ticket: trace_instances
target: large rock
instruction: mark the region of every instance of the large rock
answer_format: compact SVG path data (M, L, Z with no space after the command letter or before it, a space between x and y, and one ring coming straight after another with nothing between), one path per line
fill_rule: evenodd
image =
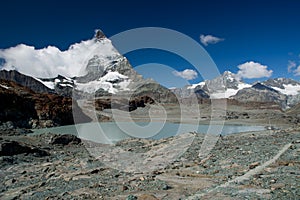
M68 145L71 144L80 144L82 140L77 137L73 135L65 134L63 135L56 135L51 138L50 144Z
M11 156L25 153L34 154L38 156L48 156L49 154L49 153L45 151L35 147L24 144L22 144L16 141L10 141L0 140L0 156Z

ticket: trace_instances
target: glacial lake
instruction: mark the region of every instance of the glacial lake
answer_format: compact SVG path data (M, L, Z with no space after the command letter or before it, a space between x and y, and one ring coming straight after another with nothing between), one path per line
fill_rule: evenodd
M265 130L264 126L254 126L232 125L204 125L186 124L182 124L166 122L154 122L150 123L142 122L133 123L127 122L101 122L99 123L95 122L93 123L89 123L56 127L51 128L37 129L33 129L33 135L45 133L70 134L75 135L83 139L89 140L100 143L107 144L111 144L116 142L122 140L130 138L141 138L158 139L165 138L181 134L190 132L194 132L208 134L217 134L226 135L236 133L246 132L251 131L258 131Z

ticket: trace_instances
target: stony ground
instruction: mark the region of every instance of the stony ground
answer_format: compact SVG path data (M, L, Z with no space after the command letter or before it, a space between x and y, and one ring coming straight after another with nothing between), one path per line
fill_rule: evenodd
M0 142L0 175L1 179L0 190L0 199L150 199L285 199L299 199L300 195L300 128L289 128L283 130L254 132L225 136L218 139L216 145L208 155L199 158L198 154L205 136L200 134L187 134L172 138L153 141L137 139L123 141L111 146L97 146L98 149L111 150L111 153L104 151L98 152L110 154L95 158L91 150L91 144L72 136L63 136L52 134L45 134L37 136L30 136L23 130L2 131ZM134 165L135 158L118 161L123 166L135 166L137 170L133 168L124 169L110 164L106 160L116 158L117 155L139 155L147 160L145 166L153 166L143 170L144 165ZM192 138L192 145L178 145L182 142L186 142ZM187 151L182 151L184 147L188 147Z

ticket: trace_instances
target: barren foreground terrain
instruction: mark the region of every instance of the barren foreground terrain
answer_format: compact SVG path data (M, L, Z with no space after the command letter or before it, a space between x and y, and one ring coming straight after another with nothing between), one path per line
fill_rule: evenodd
M298 199L300 195L300 129L295 127L276 130L270 130L237 134L220 137L216 145L209 154L204 157L198 156L205 135L188 133L168 139L154 140L134 139L122 141L110 147L112 151L106 155L100 155L97 159L89 150L94 145L71 136L63 136L50 133L36 136L29 136L22 130L10 130L2 131L0 143L1 162L0 169L1 182L0 187L0 199L152 199ZM115 165L108 165L107 158L112 158L116 155L123 155L127 152L145 156L145 161L150 167L144 170L142 165L134 165L132 158L115 161L121 165L129 168L122 170ZM173 144L182 141L183 142L192 137L192 145L187 145L187 150L176 156L171 155L184 146ZM97 145L98 150L104 150L109 147L103 145ZM163 160L169 163L157 163ZM175 148L168 148L169 144Z

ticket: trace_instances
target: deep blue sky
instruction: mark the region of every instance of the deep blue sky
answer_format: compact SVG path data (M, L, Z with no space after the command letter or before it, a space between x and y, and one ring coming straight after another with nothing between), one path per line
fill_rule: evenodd
M287 76L298 80L300 78L287 73L287 66L288 60L294 60L300 66L300 24L300 1L296 0L268 1L270 0L236 1L229 0L195 1L188 0L182 1L129 1L92 1L88 0L82 1L61 1L53 0L35 1L31 0L23 1L10 0L1 2L0 13L1 17L0 24L0 50L23 43L41 48L51 45L57 46L62 50L67 49L71 44L90 38L93 34L94 29L99 28L109 37L122 31L133 28L150 26L170 28L185 34L200 42L199 38L200 34L209 34L226 39L218 44L209 45L205 48L214 60L220 71L230 70L234 72L238 71L236 66L247 61L255 61L267 66L274 71L272 77ZM168 64L183 69L189 66L179 61L171 61L172 57L164 54L159 56L159 52L146 52L151 56L141 56L141 52L127 56L134 66L144 62L153 61L157 54L157 62Z

